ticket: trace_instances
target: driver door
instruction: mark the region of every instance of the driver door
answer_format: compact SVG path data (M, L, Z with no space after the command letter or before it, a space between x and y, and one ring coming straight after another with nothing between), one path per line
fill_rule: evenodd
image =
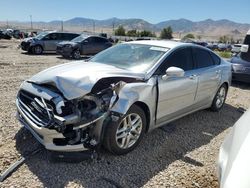
M183 114L183 115L191 110L191 106L194 104L198 82L198 78L194 69L194 65L191 48L189 46L184 48L178 49L171 53L162 64L159 68L158 73L158 89L159 93L158 97L157 120L157 124L160 124ZM166 70L170 67L177 67L183 69L185 72L184 76L178 77L168 77L167 79L163 79L163 75L166 75Z

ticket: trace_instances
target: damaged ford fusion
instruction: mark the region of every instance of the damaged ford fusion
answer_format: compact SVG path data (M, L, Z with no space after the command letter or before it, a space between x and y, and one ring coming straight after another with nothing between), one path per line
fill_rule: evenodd
M137 41L117 45L102 52L87 61L80 61L59 65L40 72L24 82L21 86L16 99L19 120L46 149L54 151L82 151L96 148L102 145L114 154L125 154L134 149L140 142L144 134L149 131L192 112L211 107L212 110L217 111L221 109L224 103L231 78L231 69L230 64L225 62L212 52L204 48L193 45L167 41ZM210 63L207 59L206 67L199 67L199 52L210 57Z

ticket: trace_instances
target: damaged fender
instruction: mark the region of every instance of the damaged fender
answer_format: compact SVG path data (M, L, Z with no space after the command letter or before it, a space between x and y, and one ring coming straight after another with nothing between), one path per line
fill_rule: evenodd
M139 82L127 83L119 90L119 94L118 95L119 99L118 100L110 110L110 111L115 112L119 114L124 115L134 103L139 102L143 103L149 107L151 107L147 109L149 110L150 120L149 125L153 124L155 120L155 114L157 98L157 90L156 79L157 78L153 77L148 80L149 81L143 82Z

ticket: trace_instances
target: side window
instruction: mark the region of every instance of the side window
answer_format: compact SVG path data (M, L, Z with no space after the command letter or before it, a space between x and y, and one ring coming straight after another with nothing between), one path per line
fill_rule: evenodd
M199 48L193 48L193 52L194 58L195 59L197 68L201 68L208 67L214 65L214 63L209 51Z
M214 53L210 52L210 53L215 65L219 65L221 63L221 59L216 55Z
M48 40L57 40L57 33L52 33L48 35ZM47 37L46 38L47 40Z
M193 69L193 62L191 48L187 47L186 48L180 49L178 49L172 53L166 59L162 64L157 71L158 74L165 74L165 71L170 67L176 67L181 68L185 71L187 71Z
M88 43L94 43L95 42L94 37L89 37L84 40L85 41Z
M66 36L67 40L71 40L79 36L79 35L71 33L66 33L67 37Z
M97 39L97 43L106 43L108 41L106 39L102 38L95 38Z
M60 40L71 40L68 33L62 33L61 36L62 34L62 39Z
M92 41L95 43L100 43L100 38L96 37L92 37Z

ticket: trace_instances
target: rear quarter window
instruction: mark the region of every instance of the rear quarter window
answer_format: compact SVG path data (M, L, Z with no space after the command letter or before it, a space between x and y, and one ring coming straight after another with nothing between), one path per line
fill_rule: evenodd
M193 55L196 62L196 68L203 68L207 67L212 66L214 65L214 61L209 51L204 49L198 48L193 48Z
M210 53L215 65L219 65L221 63L221 59L216 55L214 53L210 52Z

